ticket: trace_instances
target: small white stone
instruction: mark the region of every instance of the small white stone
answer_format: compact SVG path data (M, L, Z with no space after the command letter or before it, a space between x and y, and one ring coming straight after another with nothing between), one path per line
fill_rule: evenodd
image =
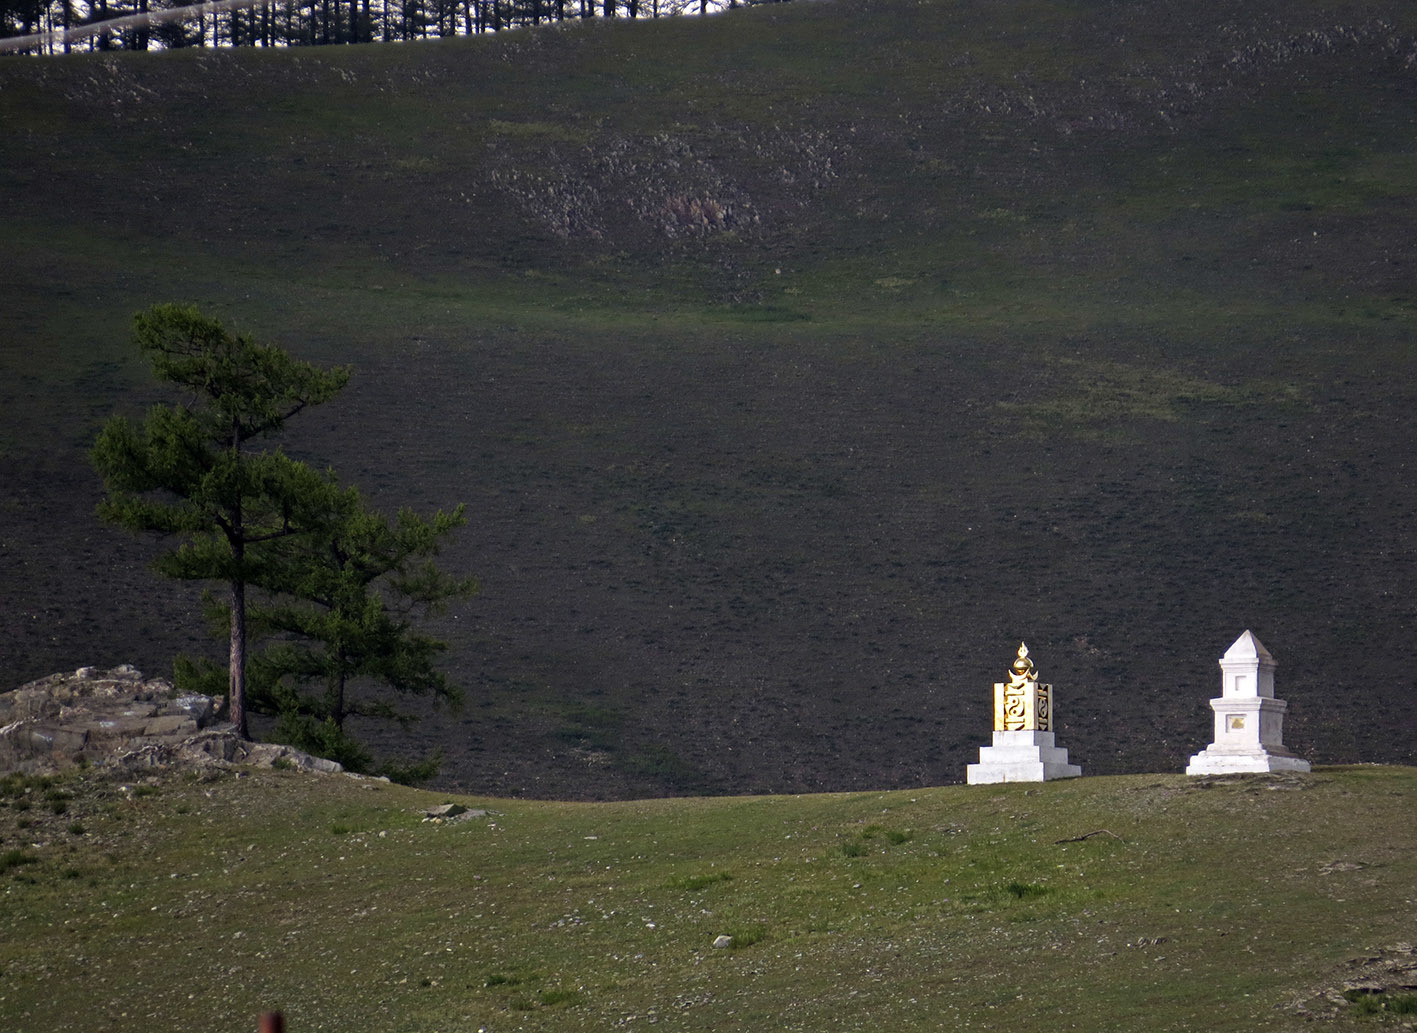
M733 943L733 937L726 935L718 935L711 946L716 949L723 949L730 948Z

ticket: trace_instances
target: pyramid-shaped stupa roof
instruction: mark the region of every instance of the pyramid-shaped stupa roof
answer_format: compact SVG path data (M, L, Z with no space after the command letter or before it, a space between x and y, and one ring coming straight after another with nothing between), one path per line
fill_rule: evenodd
M1224 655L1224 659L1238 661L1257 659L1269 663L1274 663L1273 657L1251 631L1245 630L1229 648Z

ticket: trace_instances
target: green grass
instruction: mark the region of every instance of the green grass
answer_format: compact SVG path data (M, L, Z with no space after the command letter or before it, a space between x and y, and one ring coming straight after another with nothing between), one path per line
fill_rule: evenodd
M730 881L735 877L729 872L715 872L707 874L679 877L670 880L669 885L674 888L692 892L696 892L717 884Z
M21 849L12 849L0 854L0 874L8 873L25 865L33 864L39 861L37 857Z
M1391 994L1383 991L1356 990L1350 989L1343 992L1344 998L1354 1005L1354 1011L1360 1015L1408 1015L1417 1014L1417 994Z
M687 1031L733 1028L938 1030L942 1015L955 1027L1055 1030L1058 1015L1086 1015L1089 1030L1285 1029L1318 1016L1321 1030L1363 1029L1365 1004L1337 1007L1321 996L1355 974L1351 960L1409 940L1417 838L1410 819L1417 769L1324 769L1306 778L1237 777L1206 783L1171 774L1086 779L1036 786L963 787L813 796L661 800L589 805L464 798L496 812L491 820L434 826L420 817L437 796L393 785L274 772L208 781L172 780L158 797L124 797L94 774L66 783L89 834L3 855L23 858L23 876L0 893L0 1026L43 1032L89 1028L140 1013L150 1030L246 1030L260 1010L284 1009L291 1028L419 1031L520 1025L529 1030L601 1029L654 1019ZM855 857L839 851L843 836L884 847ZM899 843L870 828L915 830ZM1405 1007L1397 993L1383 1000L1390 1015ZM718 935L733 936L733 950L713 950ZM359 830L329 835L339 821Z

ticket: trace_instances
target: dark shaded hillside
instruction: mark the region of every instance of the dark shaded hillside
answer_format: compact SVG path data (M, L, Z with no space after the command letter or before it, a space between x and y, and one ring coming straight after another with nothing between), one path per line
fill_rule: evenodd
M1207 742L1218 655L1248 626L1277 655L1291 746L1315 760L1412 762L1417 732L1411 685L1413 298L1417 20L1406 4L1288 4L900 3L786 5L697 21L556 28L479 40L306 52L176 53L0 63L0 187L11 266L0 289L0 607L0 684L86 663L133 662L153 673L200 635L191 598L142 570L143 551L90 517L97 487L81 456L103 416L152 397L126 346L127 316L155 299L193 300L308 357L356 364L355 386L292 432L291 449L330 463L390 505L469 502L474 521L448 561L483 578L485 592L446 624L470 707L382 745L397 750L444 746L446 784L485 792L580 796L901 786L955 781L988 735L990 690L1023 638L1058 691L1063 742L1088 773L1175 769Z

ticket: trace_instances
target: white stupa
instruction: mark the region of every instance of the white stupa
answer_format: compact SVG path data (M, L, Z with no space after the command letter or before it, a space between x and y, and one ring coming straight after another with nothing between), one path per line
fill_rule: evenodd
M1274 697L1274 658L1248 629L1236 640L1219 661L1222 671L1222 695L1209 701L1214 713L1214 741L1203 751L1192 757L1186 771L1187 775L1199 775L1246 772L1310 771L1310 764L1296 756L1283 746L1283 721L1288 703Z
M1067 750L1056 746L1053 728L1052 684L1039 684L1026 644L1021 644L1007 682L994 684L995 712L992 746L979 748L980 762L966 767L966 784L989 784L1007 782L1034 782L1081 776L1081 767L1068 762Z

